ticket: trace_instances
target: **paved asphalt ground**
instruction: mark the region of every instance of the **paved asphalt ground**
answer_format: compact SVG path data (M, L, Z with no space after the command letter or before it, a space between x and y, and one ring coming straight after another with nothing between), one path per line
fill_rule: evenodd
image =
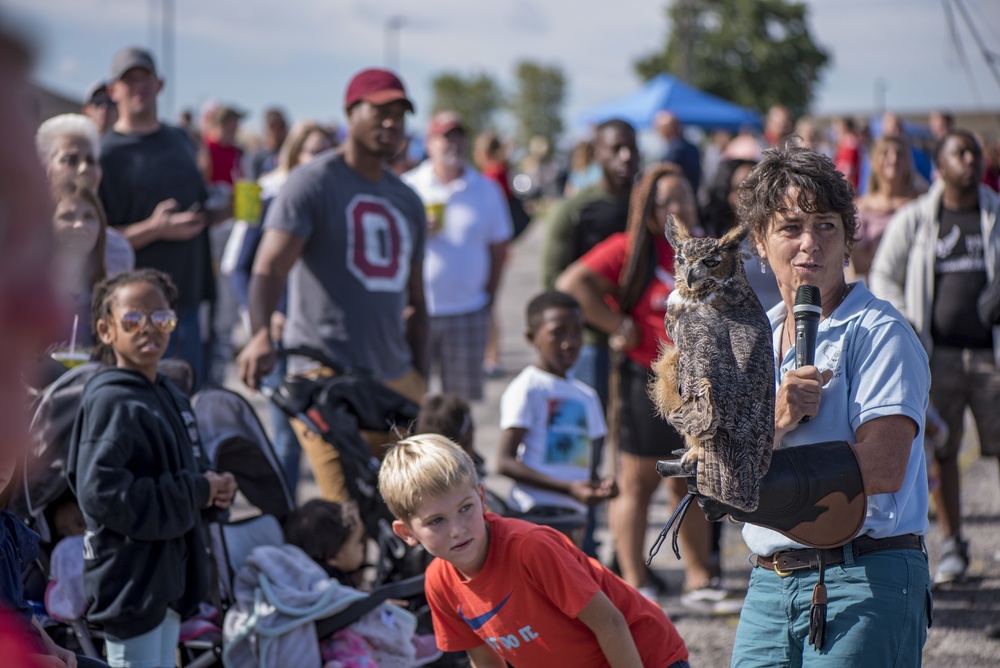
M966 582L937 588L934 592L934 621L924 649L924 665L934 668L1000 667L1000 640L987 639L982 630L989 624L1000 624L1000 486L997 462L979 457L975 436L966 439L963 455L963 493L965 533L971 542L970 576ZM545 231L535 223L513 244L503 282L497 310L501 334L501 366L506 373L488 381L485 400L473 408L476 422L476 446L492 468L499 435L499 397L512 376L532 360L532 351L524 340L524 305L539 289L540 250ZM679 596L683 580L682 568L666 545L653 562L653 568L670 584L670 591L660 602L687 642L693 667L728 667L738 618L689 610L680 604ZM749 577L748 552L736 526L725 525L723 532L724 585L736 592L745 592ZM667 518L665 489L655 497L650 513L650 530L647 545L651 544ZM303 479L297 492L300 502L318 495L307 466L303 460ZM927 541L933 573L940 545L937 523L933 521ZM492 474L486 484L495 491L504 492L509 483ZM607 564L611 538L602 530L602 557ZM266 423L263 400L258 396L252 401Z

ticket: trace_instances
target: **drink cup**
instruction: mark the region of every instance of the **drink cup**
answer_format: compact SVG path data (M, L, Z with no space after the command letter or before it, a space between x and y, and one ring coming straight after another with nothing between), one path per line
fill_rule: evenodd
M50 354L51 358L59 362L69 370L90 361L91 357L90 351L78 349L72 352L65 350L55 351Z
M444 219L446 206L446 202L433 202L425 204L425 211L428 225L428 229L432 232L437 232L444 228Z
M259 225L261 212L261 188L256 182L248 180L241 180L234 183L233 202L233 214L235 219L243 221L251 225Z

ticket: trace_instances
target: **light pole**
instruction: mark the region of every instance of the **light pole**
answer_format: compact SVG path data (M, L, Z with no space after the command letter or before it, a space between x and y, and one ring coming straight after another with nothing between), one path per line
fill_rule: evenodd
M168 118L173 118L174 112L176 86L175 75L175 56L174 41L175 9L174 0L162 0L162 57L164 73L167 82L165 100L165 111Z
M874 88L875 108L877 113L881 115L885 113L886 109L887 90L888 86L884 78L880 77L876 77L874 84Z
M405 21L402 16L396 15L388 18L385 22L384 49L384 61L387 68L397 71L399 71L401 63L400 33Z
M175 92L174 70L175 16L175 0L159 0L159 35L157 35L157 0L149 0L148 8L149 12L149 50L156 55L160 65L158 74L167 81L164 90L164 103L161 108L166 117L172 117L174 112Z

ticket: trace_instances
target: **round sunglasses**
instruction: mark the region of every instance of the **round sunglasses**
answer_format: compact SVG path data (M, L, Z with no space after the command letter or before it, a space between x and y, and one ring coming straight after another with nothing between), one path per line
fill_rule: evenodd
M147 314L137 311L131 311L123 314L119 320L122 331L127 334L134 334L144 327L147 321L153 325L156 329L162 333L168 334L176 328L178 320L176 312L170 309L155 310L154 312Z

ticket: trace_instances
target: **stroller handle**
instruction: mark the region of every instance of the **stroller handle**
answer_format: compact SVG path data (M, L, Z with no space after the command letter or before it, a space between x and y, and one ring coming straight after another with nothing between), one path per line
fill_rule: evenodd
M279 348L275 351L278 359L287 359L290 357L302 357L316 362L330 369L338 375L346 373L347 369L341 364L333 360L322 351L308 346L296 346L287 348L283 347Z

